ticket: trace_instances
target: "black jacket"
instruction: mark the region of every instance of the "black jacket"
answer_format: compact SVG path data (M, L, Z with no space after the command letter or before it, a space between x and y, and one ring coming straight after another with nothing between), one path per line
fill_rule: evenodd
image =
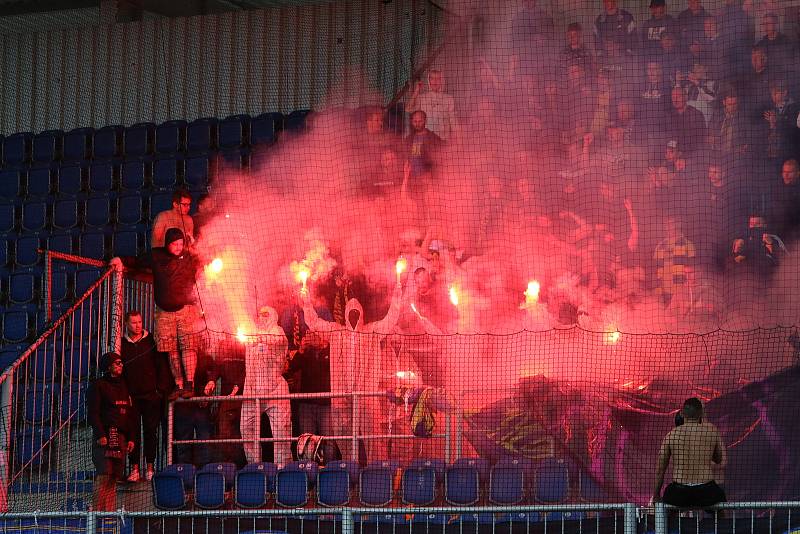
M174 385L166 355L158 351L152 334L145 331L143 336L136 342L131 341L123 335L121 347L121 357L123 361L123 376L128 387L130 394L133 398L146 398L163 397L171 391Z
M106 375L92 382L87 391L87 414L88 422L92 426L94 441L103 437L108 437L108 428L114 426L131 442L136 434L136 425L138 421L128 389L122 377L114 378Z

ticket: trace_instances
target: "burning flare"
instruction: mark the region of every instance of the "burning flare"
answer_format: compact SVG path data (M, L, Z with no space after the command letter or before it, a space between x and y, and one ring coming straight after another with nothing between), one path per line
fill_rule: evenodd
M216 258L210 263L209 267L211 272L217 274L218 274L222 271L223 267L223 262L220 258Z
M449 295L450 301L454 306L458 306L459 302L459 296L458 292L455 287L456 286L451 286L449 289Z
M242 328L241 326L237 328L236 338L242 343L243 343L247 342L248 338L243 327Z
M526 301L526 304L533 304L538 302L540 290L540 284L537 280L533 280L528 282L527 288L524 293Z
M309 271L305 269L300 269L297 274L297 278L302 284L302 288L305 290L307 287L307 282L310 275Z
M605 340L606 344L615 344L619 341L621 337L621 333L617 329L612 327L613 329L605 334Z
M400 257L397 261L395 266L396 274L399 281L402 275L406 270L408 266L408 261L404 257Z

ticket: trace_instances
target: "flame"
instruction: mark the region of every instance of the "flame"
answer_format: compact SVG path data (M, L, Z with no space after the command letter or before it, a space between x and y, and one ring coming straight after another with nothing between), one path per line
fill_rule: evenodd
M398 277L399 278L406 270L408 266L408 262L404 257L400 257L397 261L395 267L396 273Z
M299 280L302 284L304 290L306 288L308 279L310 275L310 272L306 269L302 269L298 271L297 276L298 282Z
M241 343L245 343L248 339L247 335L245 332L244 328L240 326L237 329L236 337Z
M532 304L538 302L540 290L540 284L537 280L533 280L528 282L527 288L524 293L526 300L526 304Z
M621 338L621 334L615 327L610 331L606 332L605 338L606 344L616 344Z
M397 370L396 375L399 379L406 379L413 380L416 378L416 374L412 371L398 371Z
M450 301L454 306L458 306L459 302L459 296L458 292L455 287L456 286L451 286L449 289L449 295Z
M209 266L211 272L216 274L220 273L223 268L223 262L221 258L214 258L210 265Z

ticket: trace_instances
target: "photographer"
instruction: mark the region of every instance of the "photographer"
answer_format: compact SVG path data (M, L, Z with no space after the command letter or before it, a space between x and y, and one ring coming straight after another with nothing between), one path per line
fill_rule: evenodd
M135 425L138 421L126 383L122 378L123 362L119 354L110 352L102 355L99 361L99 367L104 374L91 384L87 392L87 417L93 431L92 458L97 473L93 499L93 510L98 511L113 511L116 506L116 482L123 477L126 457L134 448Z
M714 481L713 464L724 466L726 462L726 449L718 430L713 424L703 421L703 406L698 398L690 398L685 401L681 411L676 418L676 427L667 434L662 443L657 459L657 478L651 502L663 501L664 503L683 508L696 507L705 508L726 500L725 492ZM666 468L672 459L673 471L672 482L666 487L662 497L661 492Z

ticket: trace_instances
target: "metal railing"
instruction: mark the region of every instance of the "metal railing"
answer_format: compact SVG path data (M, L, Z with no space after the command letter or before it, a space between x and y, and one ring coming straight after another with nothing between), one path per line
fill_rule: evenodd
M662 534L677 532L714 534L744 532L775 532L788 533L797 532L800 527L800 502L796 501L737 502L721 503L707 509L680 510L662 503L656 503L653 510L654 530L655 534Z
M399 434L395 433L377 434L362 434L358 432L361 416L359 399L369 397L386 398L386 391L359 391L347 393L297 393L285 395L235 396L218 396L196 397L189 399L178 399L170 403L168 409L167 436L167 463L171 465L173 458L173 448L178 445L190 445L256 442L254 443L290 442L298 440L296 436L285 438L258 438L254 439L234 438L226 438L206 440L174 440L174 403L181 403L256 401L256 413L261 413L259 403L263 401L274 400L293 400L316 399L348 398L352 399L351 408L352 433L347 435L327 436L322 437L331 440L350 440L352 444L351 450L352 460L358 460L358 444L360 440L405 439L413 439L418 437L412 434ZM454 458L452 448L454 441L451 436L451 416L450 412L445 412L445 432L432 434L429 438L445 438L445 460L449 462Z

